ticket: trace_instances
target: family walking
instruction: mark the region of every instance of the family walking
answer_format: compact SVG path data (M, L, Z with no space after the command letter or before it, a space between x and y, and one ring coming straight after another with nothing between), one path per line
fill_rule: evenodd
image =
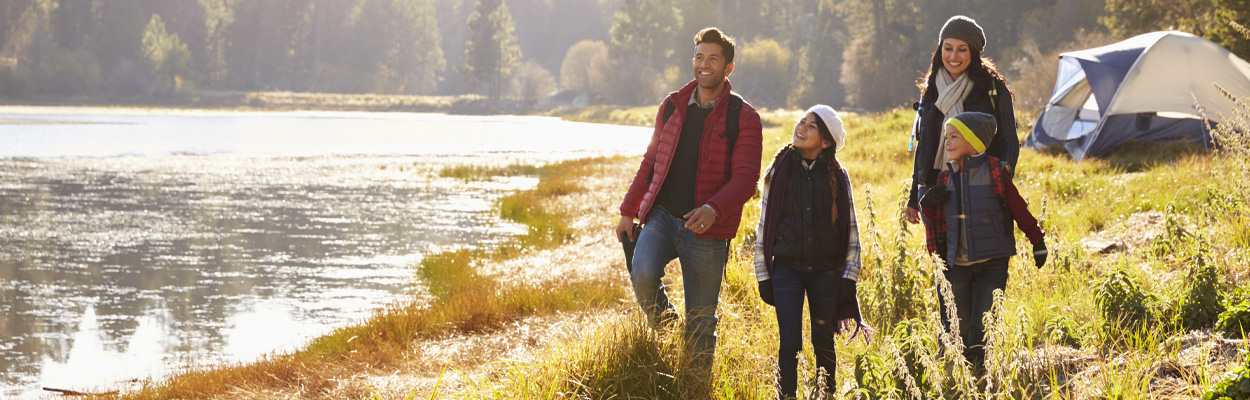
M834 336L840 334L869 341L874 332L860 311L856 285L861 272L860 235L852 193L855 186L837 155L851 140L837 111L826 105L814 105L795 122L790 143L777 150L760 186L762 155L762 126L757 111L730 89L736 41L716 28L707 28L694 35L693 80L664 99L657 111L653 135L620 208L621 219L615 231L633 249L630 276L638 304L654 328L681 328L691 375L710 380L717 339L717 308L731 240L738 231L744 205L759 191L760 216L756 230L754 269L762 301L774 307L777 324L777 392L782 399L797 396L798 356L803 347L803 307L806 300L817 373L824 375L828 393L835 391L836 354ZM913 134L917 142L909 201L904 212L909 223L925 223L927 250L944 260L943 275L951 283L954 305L938 298L946 330L957 332L967 345L964 356L976 367L983 361L985 339L981 319L992 304L992 292L1006 288L1009 257L1015 254L1013 220L1033 244L1037 266L1045 264L1046 252L1042 232L1011 181L1019 151L1010 90L991 62L981 56L986 42L982 29L970 18L956 15L942 27L927 78L922 84ZM684 315L678 313L663 282L666 265L678 258L685 291ZM949 326L952 308L959 326Z

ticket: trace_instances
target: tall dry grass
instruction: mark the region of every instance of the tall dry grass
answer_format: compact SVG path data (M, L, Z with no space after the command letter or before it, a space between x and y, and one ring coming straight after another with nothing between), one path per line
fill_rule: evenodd
M838 155L850 172L857 201L865 266L858 288L869 322L881 330L872 344L856 342L839 346L838 368L831 380L839 397L872 399L905 398L1163 398L1198 396L1235 364L1227 357L1191 358L1195 343L1245 350L1245 342L1225 342L1203 324L1196 330L1173 323L1194 281L1197 256L1212 266L1227 288L1246 286L1250 279L1247 263L1245 194L1233 181L1247 176L1229 173L1245 165L1244 159L1205 152L1198 146L1134 144L1102 158L1076 163L1064 154L1023 149L1015 182L1045 228L1051 253L1049 264L1039 270L1027 256L1011 260L1009 284L986 319L990 340L984 374L974 371L959 357L960 340L942 330L935 301L944 283L935 260L924 253L923 231L900 218L910 166L906 129L912 119L907 109L873 114L845 114L848 146ZM545 362L503 367L497 375L480 378L497 390L437 393L439 397L472 398L772 398L777 339L774 311L757 299L750 249L759 204L747 204L738 237L733 243L719 310L722 317L712 387L682 386L680 339L667 332L653 332L633 313L587 336L554 346ZM1080 240L1093 235L1126 234L1128 216L1149 212L1165 213L1189 234L1161 233L1147 245L1109 254L1088 254ZM769 114L777 128L765 130L765 166L779 147L789 141L789 125L799 112ZM817 399L822 379L812 374L814 362L810 353L802 355L800 392ZM1148 309L1153 319L1136 325L1099 304ZM1139 296L1115 297L1115 283L1131 282ZM1027 241L1018 233L1019 254L1029 254ZM673 288L680 302L679 278ZM1098 291L1111 293L1099 301Z

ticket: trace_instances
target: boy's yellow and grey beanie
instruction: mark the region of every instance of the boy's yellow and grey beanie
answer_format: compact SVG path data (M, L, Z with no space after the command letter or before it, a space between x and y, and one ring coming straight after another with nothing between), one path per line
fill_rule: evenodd
M979 112L963 112L949 119L946 124L953 126L960 132L965 140L971 144L978 154L984 152L996 133L997 128L996 123L996 119L990 114Z
M986 44L986 37L982 28L972 19L966 16L961 15L957 15L950 18L941 29L939 39L939 46L944 39L953 38L961 40L967 43L979 52L983 52Z

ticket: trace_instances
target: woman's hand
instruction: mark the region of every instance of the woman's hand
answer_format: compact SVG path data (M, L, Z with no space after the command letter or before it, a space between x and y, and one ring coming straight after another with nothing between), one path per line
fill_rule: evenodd
M918 210L909 206L905 208L905 215L907 222L912 224L916 224L920 222L919 214Z

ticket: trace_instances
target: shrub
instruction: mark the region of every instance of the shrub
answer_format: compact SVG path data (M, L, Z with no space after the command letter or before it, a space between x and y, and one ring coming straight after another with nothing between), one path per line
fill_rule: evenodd
M1204 250L1200 250L1194 257L1194 265L1191 267L1187 281L1187 288L1181 299L1179 313L1175 316L1174 323L1184 329L1191 330L1208 328L1214 325L1217 319L1225 308L1220 302L1224 290L1223 279L1216 265L1208 261Z
M913 381L907 383L908 377L900 376L896 383L897 390L904 393L918 394L908 386L913 385L922 398L938 398L937 391L934 384L929 378L929 365L933 364L937 350L937 343L934 337L928 334L927 326L918 319L911 319L899 323L894 330L894 340L899 344L899 356L905 370L899 370L898 373L908 373Z
M1218 383L1203 395L1202 400L1241 400L1250 399L1250 355L1248 355L1244 364L1229 372L1226 379Z
M1173 254L1181 252L1185 249L1187 245L1193 245L1195 241L1193 236L1184 228L1180 210L1178 210L1176 204L1170 203L1166 206L1165 213L1165 233L1158 235L1150 245L1149 250L1151 254L1160 257L1166 257Z
M852 395L856 398L871 400L901 398L903 393L898 390L888 367L883 359L872 353L864 353L855 357L855 378L857 386L848 396Z
M1231 307L1219 315L1216 325L1216 329L1224 334L1224 336L1232 338L1244 338L1245 331L1250 330L1250 300L1246 300Z
M1080 348L1081 344L1081 332L1076 324L1071 321L1067 316L1058 316L1045 322L1044 327L1044 333L1052 343L1076 348Z
M734 73L739 79L733 82L742 82L734 87L754 104L765 107L784 107L793 79L793 53L771 38L749 42L742 46L736 59Z
M1112 335L1109 339L1117 339L1126 331L1130 333L1139 332L1153 324L1155 316L1151 306L1157 302L1157 296L1141 289L1138 281L1122 268L1118 268L1098 281L1095 296L1095 301L1104 334Z

